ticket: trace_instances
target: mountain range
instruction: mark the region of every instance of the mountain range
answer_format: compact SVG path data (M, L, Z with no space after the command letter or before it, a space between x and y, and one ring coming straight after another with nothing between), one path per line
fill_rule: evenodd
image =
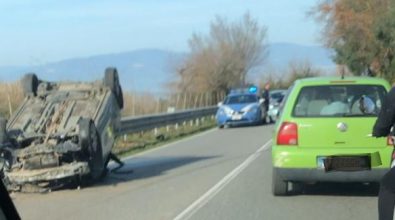
M73 80L84 81L98 79L104 77L104 69L109 66L113 66L117 67L121 79L121 83L125 90L142 91L148 91L154 93L160 93L166 91L165 85L175 79L175 75L172 70L174 65L182 60L188 53L177 52L155 49L142 49L137 50L113 54L98 55L89 57L75 58L40 65L28 66L0 66L0 81L14 81L20 79L26 72L33 72L43 79L52 81L61 80ZM336 67L330 58L332 53L330 50L319 46L308 46L286 43L269 44L268 51L269 51L266 64L273 66L280 70L285 68L290 62L299 61L308 61L312 66L325 69L330 69Z

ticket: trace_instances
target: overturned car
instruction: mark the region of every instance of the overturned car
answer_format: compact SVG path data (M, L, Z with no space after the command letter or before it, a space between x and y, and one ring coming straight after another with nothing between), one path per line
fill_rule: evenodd
M120 111L123 107L123 97L117 70L113 68L106 68L103 80L88 83L82 82L49 82L39 80L35 74L26 74L21 81L24 90L25 98L18 109L11 117L8 122L4 119L0 119L0 164L1 174L4 182L10 191L31 191L31 189L50 189L61 187L71 181L90 180L97 180L105 174L107 165L112 156L111 151L113 146L116 133L120 126Z

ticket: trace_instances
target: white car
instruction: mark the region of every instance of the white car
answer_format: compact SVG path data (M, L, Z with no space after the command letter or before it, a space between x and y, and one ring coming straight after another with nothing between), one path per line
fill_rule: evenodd
M268 114L268 118L271 123L275 122L277 119L279 113L280 105L283 99L286 94L287 90L273 90L271 91L270 92L270 97Z

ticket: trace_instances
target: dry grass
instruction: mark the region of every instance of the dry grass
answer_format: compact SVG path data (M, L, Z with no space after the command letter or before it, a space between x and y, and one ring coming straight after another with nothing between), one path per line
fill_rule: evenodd
M168 126L168 130L164 127L158 129L158 133L156 134L152 131L141 132L122 136L118 138L112 152L120 156L126 156L137 153L154 148L167 143L172 142L184 137L213 128L216 124L214 119L210 117L206 117L199 125L195 125L191 126L190 123L181 123L177 129L173 126Z
M143 115L148 114L152 114L158 112L157 99L152 95L148 93L138 93L124 92L124 108L122 114L125 116Z
M128 92L124 92L124 108L122 112L122 116L131 116L153 114L167 112L170 107L174 107L176 110L201 107L214 104L218 101L216 97L212 97L208 94L174 94L159 98L152 94L148 93ZM23 100L24 97L20 81L6 83L0 81L0 116L9 118L11 112L15 112L15 111Z
M14 112L22 101L24 97L22 89L19 81L10 83L0 82L0 113L2 117L4 117L9 118L10 114L10 112Z
M163 113L168 112L169 108L173 108L175 110L190 109L208 106L215 105L223 99L223 94L201 93L179 93L169 94L164 97L158 97L151 94L150 93L124 92L124 103L123 116L131 116L152 114Z
M125 106L123 111L123 115L137 115L150 114L164 111L163 106L158 106L158 99L154 96L148 93L135 93L125 92L124 97L125 102ZM10 117L10 113L15 111L23 100L24 96L20 81L5 83L7 82L0 82L0 116L8 118Z

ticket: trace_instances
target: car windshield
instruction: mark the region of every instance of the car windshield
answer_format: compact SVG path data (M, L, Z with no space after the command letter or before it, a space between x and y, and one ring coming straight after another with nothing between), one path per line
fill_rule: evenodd
M253 103L258 101L258 100L257 96L253 95L236 95L232 96L229 96L225 99L224 104L238 104Z
M284 92L274 92L270 94L270 97L273 99L279 99L284 97Z
M271 92L270 94L270 98L273 100L277 102L281 102L285 95L285 91L274 91L276 92Z
M293 109L293 115L296 117L340 117L363 116L376 116L380 110L386 93L384 86L372 85L326 85L324 86L309 86L302 88L298 96L297 101ZM367 98L373 102L374 106L374 111L368 114L364 114L361 109L360 102L361 98Z

